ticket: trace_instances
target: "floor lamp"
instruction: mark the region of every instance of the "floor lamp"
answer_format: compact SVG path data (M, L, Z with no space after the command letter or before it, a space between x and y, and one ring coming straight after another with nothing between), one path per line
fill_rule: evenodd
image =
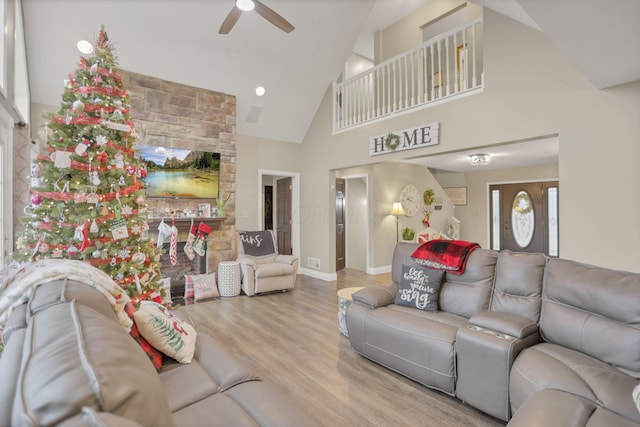
M400 202L394 202L392 208L391 212L390 214L396 217L396 235L397 243L399 240L399 216L404 215L405 215L405 213L402 206Z

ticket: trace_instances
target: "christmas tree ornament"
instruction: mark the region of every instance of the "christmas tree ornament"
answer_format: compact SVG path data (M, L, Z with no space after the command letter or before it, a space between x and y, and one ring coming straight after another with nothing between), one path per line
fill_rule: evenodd
M88 145L83 142L82 142L78 144L75 149L75 153L80 156L87 156L87 153Z
M81 100L77 100L73 102L71 110L75 112L80 113L84 111L84 104Z
M100 179L99 175L97 171L92 171L90 174L90 180L91 184L95 186L99 186L100 185L102 181Z
M106 163L108 159L108 155L107 155L106 151L102 151L98 153L96 157L96 160L101 163Z
M96 259L99 258L100 258L101 252L98 250L94 250L92 253L92 257Z
M62 169L66 169L71 167L71 157L72 153L70 152L60 150L53 152L51 156L54 161L54 167Z
M41 204L43 200L41 196L38 194L36 194L31 197L31 203L36 206Z
M87 203L94 204L98 204L99 202L99 197L97 193L96 192L97 190L94 186L93 188L92 186L91 191L88 195L87 193L86 199Z
M95 139L96 143L98 147L103 147L101 146L105 145L108 140L106 136L104 135L98 135Z
M132 258L132 262L139 264L143 264L146 258L145 254L141 252L137 252L133 254Z
M141 195L140 195L136 197L135 202L139 205L141 205L145 203L145 198Z
M115 220L110 223L110 230L115 241L116 240L120 240L129 237L127 227L127 223L121 217L121 210L119 205L115 205Z
M116 167L116 169L124 169L124 157L123 153L119 151L114 156L114 163Z

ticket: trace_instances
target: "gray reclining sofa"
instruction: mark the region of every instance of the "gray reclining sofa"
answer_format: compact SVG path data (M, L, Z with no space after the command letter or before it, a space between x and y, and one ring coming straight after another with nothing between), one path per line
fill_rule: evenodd
M107 298L90 286L70 280L57 280L37 287L28 302L19 306L13 312L3 332L5 347L0 356L0 376L4 384L0 388L0 426L112 426L117 427L152 426L164 427L175 426L318 426L317 422L312 419L279 389L263 381L214 338L203 333L197 333L195 354L191 363L183 364L167 358L158 372L148 356L120 324ZM179 308L175 313L186 320L189 314Z
M394 304L403 265L418 266L411 256L419 244L399 243L394 252L392 270L393 283L387 286L370 286L355 293L346 313L346 323L352 348L363 356L429 387L454 396L484 412L515 426L640 426L640 413L632 397L632 390L639 385L640 371L640 274L616 271L536 254L476 249L469 254L464 272L460 274L445 273L441 286L437 312Z

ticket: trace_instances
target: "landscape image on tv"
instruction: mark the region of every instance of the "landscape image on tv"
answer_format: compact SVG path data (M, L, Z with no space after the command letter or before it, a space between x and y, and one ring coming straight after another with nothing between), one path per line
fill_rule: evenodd
M169 147L137 145L136 147L140 152L140 159L146 164L147 172L144 182L148 184L146 191L146 197L165 198L199 198L214 199L218 197L220 161L220 153L173 148Z

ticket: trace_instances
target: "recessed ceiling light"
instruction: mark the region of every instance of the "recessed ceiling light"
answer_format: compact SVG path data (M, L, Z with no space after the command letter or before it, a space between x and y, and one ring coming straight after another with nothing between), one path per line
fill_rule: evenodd
M474 166L487 165L491 162L491 158L489 154L473 154L468 156L469 158L469 163Z
M255 90L255 92L257 96L263 96L265 93L265 88L261 86L258 86Z
M255 7L255 3L251 0L236 0L236 5L240 10L245 11L250 11L254 9Z
M79 51L83 54L87 55L92 54L94 50L93 46L89 41L85 40L81 40L77 42L77 47Z

